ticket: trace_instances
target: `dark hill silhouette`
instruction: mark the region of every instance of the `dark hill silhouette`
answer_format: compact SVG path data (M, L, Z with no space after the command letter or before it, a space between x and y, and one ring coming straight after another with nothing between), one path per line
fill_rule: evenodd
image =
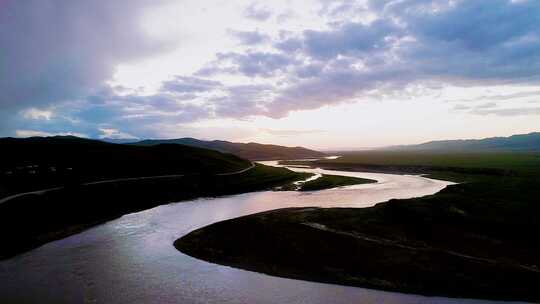
M540 132L533 132L533 133L514 135L507 137L496 137L481 139L455 140L448 140L432 141L416 145L393 146L386 149L392 150L407 151L438 151L461 152L487 152L491 151L496 152L540 152Z
M141 146L114 144L101 141L68 136L55 136L53 137L7 138L0 138L0 148L2 155L0 162L0 194L13 193L87 181L92 181L111 178L134 177L171 174L213 174L237 171L250 166L250 162L231 154L226 154L211 150L176 144L162 144L151 146Z
M252 163L237 156L206 149L176 144L160 144L148 146L125 145L68 136L53 137L15 138L0 138L0 149L2 156L0 163L0 237L6 246L0 247L0 260L15 255L53 240L61 238L122 215L155 207L162 204L197 198L264 190L287 185L298 180L305 179L306 175L283 168L274 168Z
M132 143L133 145L146 146L150 146L158 144L179 144L215 150L222 152L234 154L242 158L253 160L266 160L289 159L317 158L325 156L325 154L321 152L301 147L288 147L268 144L250 143L237 143L219 140L209 141L201 140L193 138L180 138L178 139L165 139L161 140L157 139L150 139Z

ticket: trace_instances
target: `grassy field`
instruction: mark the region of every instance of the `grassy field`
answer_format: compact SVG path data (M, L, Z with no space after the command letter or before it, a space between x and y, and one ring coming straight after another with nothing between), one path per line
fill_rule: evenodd
M301 184L300 191L313 191L338 187L359 184L372 183L377 182L373 180L354 177L340 176L334 175L330 175L324 174L320 178Z
M29 195L17 198L0 205L0 235L5 245L0 247L0 259L12 256L53 240L62 238L92 226L128 213L145 210L162 204L201 197L215 196L271 189L307 178L308 174L294 172L284 168L276 168L257 164L254 168L243 173L230 176L202 174L187 175L182 177L169 177L156 179L134 180L102 184L86 185L75 184L39 195Z
M171 144L167 144L148 147L134 146L107 143L95 140L67 136L65 137L6 138L0 138L0 149L2 156L0 160L0 197L6 196L17 193L101 180L122 178L177 174L213 174L238 171L250 166L250 162L233 155L205 149Z
M341 158L330 160L324 159L312 163L303 161L286 161L285 164L308 165L314 165L329 169L335 169L357 171L369 171L399 173L409 173L426 174L430 177L460 182L477 180L486 177L511 175L532 178L540 177L540 154L536 153L441 153L419 152L371 151L364 151L344 154Z
M536 153L446 153L414 152L371 151L361 152L346 154L342 157L332 160L322 160L318 162L323 163L350 164L364 164L388 166L396 165L403 166L411 166L447 168L474 168L481 169L488 168L515 171L520 174L538 174L540 171L540 154Z
M421 173L442 178L466 182L450 186L436 194L419 198L389 201L370 208L305 208L277 210L214 224L195 231L176 241L175 245L179 250L204 260L285 277L430 295L536 301L540 300L540 240L537 235L540 228L540 156L536 154L463 154L372 152L360 152L335 160L318 161L316 166L348 170L370 170L383 172Z

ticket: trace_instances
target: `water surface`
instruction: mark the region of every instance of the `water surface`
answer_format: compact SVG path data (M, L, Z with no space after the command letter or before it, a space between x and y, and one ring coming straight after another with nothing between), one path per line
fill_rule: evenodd
M393 198L407 198L432 194L444 188L448 183L428 179L418 176L332 171L313 169L297 168L293 170L320 173L328 173L374 179L379 183L352 186L313 192L277 192L267 191L215 198L207 198L165 205L137 213L127 215L64 239L50 243L9 260L0 262L0 303L322 303L493 303L486 301L427 297L366 289L280 278L209 263L185 255L175 249L172 244L178 238L197 228L219 221L267 210L288 207L315 206L328 207L366 207Z

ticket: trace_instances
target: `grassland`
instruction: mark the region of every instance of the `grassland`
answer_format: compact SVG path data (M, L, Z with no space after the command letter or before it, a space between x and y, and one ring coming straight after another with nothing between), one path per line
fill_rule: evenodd
M147 147L112 144L99 141L68 136L64 137L9 138L0 138L0 150L2 154L0 161L0 198L11 194L68 185L73 185L100 180L135 177L180 174L212 174L238 171L249 166L250 162L233 155L205 149L172 144L166 144Z
M365 152L346 153L342 157L330 160L324 159L313 162L297 161L284 161L285 164L298 165L311 165L329 169L334 169L356 171L367 171L393 173L425 174L429 177L459 182L474 181L484 177L501 176L516 176L536 178L540 175L540 153L441 153L419 152L375 151L363 151Z
M373 183L377 181L373 180L354 177L331 175L323 174L320 178L303 183L300 187L299 191L313 191L326 189L358 184Z
M435 195L405 200L393 200L365 209L330 208L326 209L314 208L282 209L218 223L193 232L174 242L177 248L193 256L210 261L274 275L316 281L430 295L536 301L540 300L540 241L537 236L540 226L540 155L527 153L505 154L484 153L464 154L397 153L384 151L352 154L336 160L317 161L317 166L350 170L370 170L382 172L418 173L464 182L448 187Z
M0 236L4 245L0 247L0 259L7 258L51 241L65 237L95 225L128 213L140 211L166 203L192 199L198 197L206 197L270 189L306 178L310 174L297 173L284 168L275 168L257 164L254 168L243 173L231 175L201 174L187 174L183 176L121 181L86 185L79 183L68 184L63 188L40 194L27 195L10 200L0 205Z
M416 167L430 167L431 169L444 168L498 169L505 171L514 171L522 175L537 175L540 170L540 153L440 153L418 152L369 151L359 153L347 154L342 157L332 160L321 160L320 163L331 163L340 164L347 163L351 164L394 165Z

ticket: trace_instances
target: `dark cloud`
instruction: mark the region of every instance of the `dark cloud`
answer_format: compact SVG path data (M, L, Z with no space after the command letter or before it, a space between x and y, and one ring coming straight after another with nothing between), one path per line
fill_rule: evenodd
M364 14L369 12L368 8L365 4L358 1L350 1L346 0L334 1L323 0L321 3L321 8L319 11L319 15L326 17L330 17L341 18L351 16L356 16Z
M283 53L248 51L245 53L232 52L226 53L218 53L216 61L210 63L209 65L198 71L196 75L203 76L209 76L226 73L229 74L240 74L251 77L255 76L268 77L273 76L279 72L283 72L290 66L295 64L296 60L294 57Z
M391 20L379 20L367 25L356 23L346 23L335 29L330 31L318 31L308 30L303 33L303 45L305 53L311 57L319 59L327 59L334 58L339 55L352 55L362 57L368 55L373 52L384 52L391 48L404 33Z
M51 119L47 118L48 112L32 111L26 114L24 119L15 120L11 127L17 130L37 130L53 134L65 133L67 129L71 132L95 138L103 136L106 129L117 134L122 133L140 136L158 136L154 131L160 131L158 126L188 123L208 118L213 115L213 110L206 104L196 104L191 101L199 96L191 93L185 94L162 92L146 96L134 94L119 95L113 90L104 88L99 91L101 95L93 95L84 100L62 103L51 108Z
M0 55L2 59L2 67L0 71L0 90L2 94L0 101L3 114L9 115L27 107L44 107L61 102L85 97L102 87L103 83L111 78L117 64L130 62L155 53L167 50L172 45L168 42L155 40L147 36L140 26L140 17L144 10L165 1L133 0L108 1L104 0L88 1L30 0L26 1L6 0L1 3L0 16ZM8 132L0 126L0 133Z
M284 52L291 53L297 52L299 51L303 48L304 44L303 40L297 37L293 37L289 38L283 39L277 42L276 42L274 46L279 50Z
M268 103L274 87L267 85L237 85L228 87L225 95L216 99L212 100L215 108L215 113L218 117L237 118L243 118L255 115L266 115L267 111L266 106Z
M15 113L28 108L51 109L54 119L36 112L23 120L20 115L4 115L0 120L12 129L37 130L52 132L71 130L92 136L104 128L145 136L167 124L175 126L199 120L223 117L239 119L255 115L280 118L295 110L315 109L326 105L360 100L376 96L407 97L410 86L488 86L505 84L540 85L540 1L478 0L373 0L364 5L349 1L332 1L319 12L329 21L325 30L305 30L293 33L283 31L276 37L271 38L256 31L230 31L242 43L232 52L223 51L195 74L179 76L164 82L158 93L147 96L120 88L111 88L103 84L112 76L115 65L138 59L167 49L168 43L151 39L140 29L138 21L142 11L156 1L71 1L35 0L31 1L7 1L0 13L0 53L6 60L0 72L0 81L2 113ZM497 108L494 101L533 96L539 92L524 92L484 98L491 102L475 107L463 104L454 108L482 115L538 115L538 108ZM245 10L245 17L261 21L270 19L273 13L262 6L252 5ZM211 78L223 74L251 78L243 85L231 85ZM374 20L369 22L350 14L367 14L368 9ZM269 48L261 51L252 47L262 43Z
M278 118L286 116L288 112L296 110L305 110L316 109L326 105L335 104L361 97L363 93L371 90L378 89L382 90L387 94L393 91L403 89L406 85L408 81L404 80L393 79L397 73L401 73L402 71L383 70L378 73L363 73L355 71L351 69L341 69L330 66L325 72L316 77L305 80L284 90L275 98L269 106L269 115Z
M216 116L241 118L252 115L263 115L276 118L285 117L290 111L315 109L326 105L380 96L406 98L409 93L404 90L412 85L465 85L469 86L517 83L536 83L540 67L539 52L531 51L540 48L540 38L534 25L538 25L540 4L532 1L515 3L501 0L487 1L453 1L401 0L393 1L370 2L367 7L371 8L378 16L373 22L365 23L346 21L330 24L328 30L306 30L298 34L283 31L273 44L277 52L260 52L251 50L218 54L216 60L200 71L200 75L239 74L246 76L269 78L274 80L264 89L249 85L249 91L239 93L224 86L224 94L212 101ZM326 14L338 15L348 8L350 3L341 2L327 7ZM474 107L474 111L496 111L496 104L490 102ZM472 109L462 104L461 110ZM538 14L528 14L524 12L539 12ZM354 8L364 11L365 7Z
M404 1L386 13L406 24L409 35L414 37L415 41L403 45L397 54L414 68L432 77L438 77L450 82L478 84L479 83L521 83L529 81L537 82L539 80L537 71L540 67L540 39L538 31L540 24L540 1L528 1L514 2L506 0L457 1L454 5L447 5L448 1ZM437 6L443 7L437 11L426 11L426 5ZM403 10L403 6L409 4L408 9Z
M294 81L273 100L272 109L278 118L295 109L309 109L362 97L369 95L369 91L377 91L387 95L399 91L410 85L436 82L461 86L473 86L507 84L538 84L540 80L540 32L540 1L525 1L515 2L504 0L454 1L400 0L396 1L372 1L367 5L379 16L374 22L367 24L352 22L342 22L325 31L305 31L299 36L288 35L275 43L275 47L285 53L295 53L297 57L308 58L292 68L303 81ZM402 97L406 96L407 92L401 91Z
M288 37L280 41L275 44L276 48L285 52L296 52L301 51L305 55L318 60L328 60L336 57L340 55L353 56L360 58L370 56L374 53L383 53L388 51L395 46L401 37L405 35L405 31L391 20L380 19L373 22L368 25L356 22L344 23L330 30L325 31L305 30L300 37Z
M316 77L320 75L325 66L326 65L320 62L316 62L314 63L307 64L297 67L296 70L296 75L300 78L311 78Z

